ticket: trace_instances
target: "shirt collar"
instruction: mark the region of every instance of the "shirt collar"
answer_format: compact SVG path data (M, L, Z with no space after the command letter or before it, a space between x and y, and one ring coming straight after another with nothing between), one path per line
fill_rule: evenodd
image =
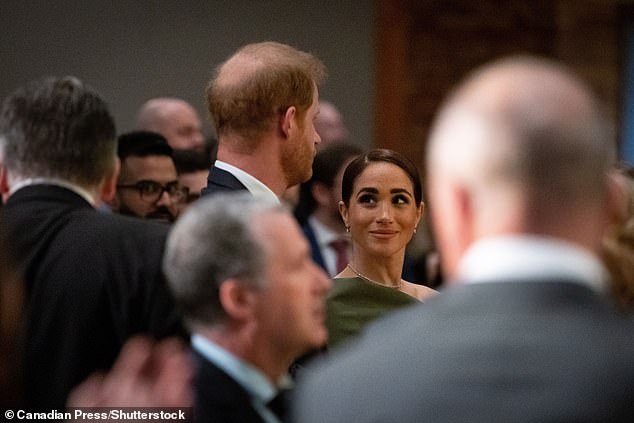
M56 178L36 177L38 178L30 178L24 179L18 182L11 187L9 195L12 195L19 190L25 187L35 185L52 185L62 187L74 192L83 198L94 207L96 203L94 196L90 192L79 186L68 181Z
M192 337L192 347L210 361L230 376L246 390L250 395L263 404L268 403L277 393L278 387L271 383L267 377L258 369L219 346L201 335L195 334ZM280 380L278 384L279 387L286 387L290 380L288 375L284 375Z
M333 241L337 240L341 238L338 234L327 227L321 223L318 219L312 215L308 217L308 221L312 228L315 235L315 238L320 246L327 246Z
M232 165L216 159L214 166L230 173L238 179L254 197L268 201L271 201L280 205L280 201L276 194L267 186L256 178L248 173Z
M574 244L552 238L533 236L506 236L482 239L469 248L459 263L458 272L458 279L467 283L492 282L501 282L519 278L535 280L551 280L555 278L570 278L587 285L596 290L605 291L606 271L597 258L592 254Z

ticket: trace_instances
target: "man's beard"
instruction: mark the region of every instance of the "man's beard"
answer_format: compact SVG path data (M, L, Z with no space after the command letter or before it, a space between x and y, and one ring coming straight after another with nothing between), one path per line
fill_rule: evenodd
M134 211L122 204L118 211L119 214L145 219L157 221L165 223L170 223L174 222L175 216L171 213L167 207L163 206L158 207L152 212L144 216L141 216L135 213Z
M161 206L154 211L146 215L145 218L147 219L165 222L168 223L173 223L175 220L175 216L171 213L167 207Z
M291 142L297 143L291 148L287 148L283 150L281 164L289 186L305 182L312 176L312 165L314 157L314 150L309 149L307 146L299 145L300 140L295 140Z

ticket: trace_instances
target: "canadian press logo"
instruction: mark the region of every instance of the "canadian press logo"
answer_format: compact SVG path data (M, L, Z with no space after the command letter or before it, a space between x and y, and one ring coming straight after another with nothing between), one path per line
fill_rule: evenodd
M5 410L4 414L5 420L56 421L65 421L88 422L92 421L111 422L121 421L132 422L188 422L192 420L192 413L191 408L156 408L146 407L142 408L122 407L118 408L114 407L97 407L93 408L68 408L62 411L57 410L41 411L35 411L22 409L14 410Z

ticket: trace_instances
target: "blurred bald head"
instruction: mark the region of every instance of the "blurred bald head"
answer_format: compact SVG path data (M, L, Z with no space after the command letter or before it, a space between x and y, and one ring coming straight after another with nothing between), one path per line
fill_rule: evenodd
M449 252L446 265L452 266L470 243L485 236L516 233L528 233L559 237L589 248L597 241L608 191L607 172L615 157L615 146L610 126L590 89L571 72L560 64L532 57L515 57L495 62L476 71L450 96L440 111L430 137L428 164L431 200L440 241ZM585 225L577 225L582 218L586 220Z
M137 114L136 123L136 129L141 130L150 131L159 133L165 137L172 148L178 150L192 149L202 151L204 148L204 138L200 119L195 109L188 103L183 100L176 98L153 98L144 103Z
M315 128L319 134L322 141L319 146L322 148L332 143L343 142L348 141L349 132L344 122L342 114L340 112L334 104L328 101L320 100L320 111L315 120Z

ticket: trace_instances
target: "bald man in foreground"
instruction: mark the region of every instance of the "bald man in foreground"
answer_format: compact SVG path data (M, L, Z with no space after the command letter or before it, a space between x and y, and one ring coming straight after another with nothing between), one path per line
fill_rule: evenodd
M433 299L376 324L356 344L319 366L299 388L297 422L553 422L632 422L634 417L634 325L618 317L604 292L603 270L596 254L606 221L616 201L606 173L615 155L609 127L589 89L569 71L554 62L525 57L500 60L477 71L454 92L443 106L431 134L427 166L434 227L450 287Z

